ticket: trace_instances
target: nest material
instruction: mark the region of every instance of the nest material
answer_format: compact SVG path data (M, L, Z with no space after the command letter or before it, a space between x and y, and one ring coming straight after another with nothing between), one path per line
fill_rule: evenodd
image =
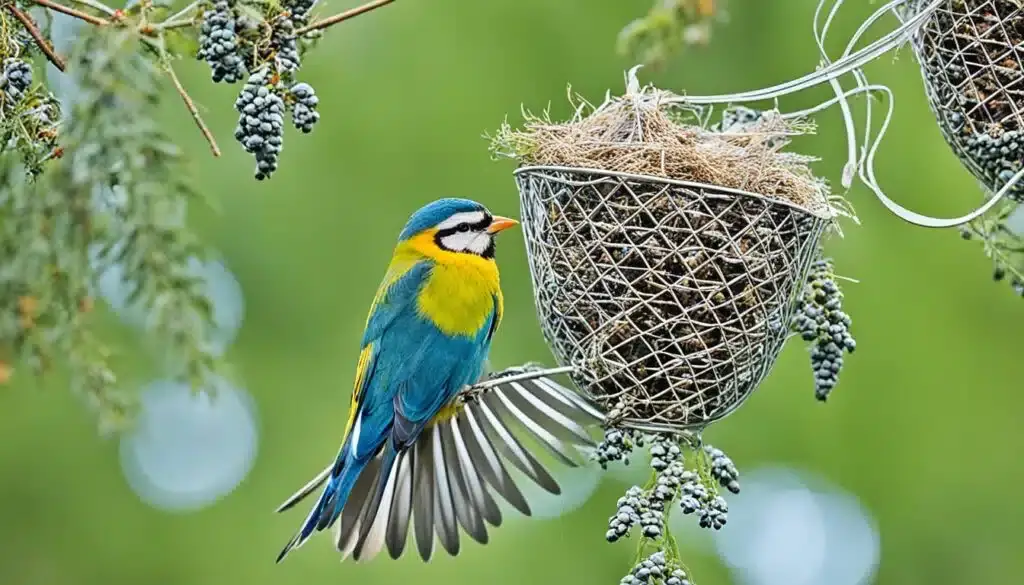
M998 191L1024 164L1024 29L1024 5L1018 0L949 0L932 15L914 36L912 43L922 70L929 102L945 138L965 166L991 191ZM1024 185L1018 184L1008 193L1015 201L1024 201ZM926 2L918 0L910 10L920 9Z
M517 131L505 124L495 141L495 150L501 155L513 157L528 165L588 168L690 181L751 192L791 202L826 218L832 213L827 200L827 186L813 175L809 165L815 158L780 150L791 137L809 132L813 126L803 121L785 119L776 112L757 112L742 107L726 110L722 124L709 129L689 121L696 121L695 113L671 104L667 100L675 96L667 92L648 88L641 93L610 99L588 114L588 103L575 103L577 114L566 123L553 123L546 117L529 116L524 129Z
M530 166L516 171L536 305L546 339L560 363L576 366L573 380L624 425L655 430L701 427L721 418L739 406L770 370L786 339L796 299L831 213L824 186L809 173L808 158L779 151L794 126L775 115L755 115L739 121L734 111L726 115L723 133L678 122L660 106L660 93L611 99L586 118L581 113L564 125L533 119L523 133L505 128L497 140Z

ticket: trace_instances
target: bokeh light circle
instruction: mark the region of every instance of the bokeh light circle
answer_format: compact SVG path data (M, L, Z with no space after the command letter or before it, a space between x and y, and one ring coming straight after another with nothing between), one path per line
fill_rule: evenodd
M223 353L236 337L243 323L245 309L244 296L240 283L224 263L218 260L211 260L204 263L192 258L190 266L195 273L200 275L205 284L205 291L212 301L214 329L209 341L217 351Z
M751 585L859 585L870 582L879 563L880 543L876 523L854 496L818 478L783 468L767 468L744 474L741 478L742 492L729 498L729 522L723 529L714 533L715 547L725 563L732 568L740 582Z
M193 258L189 260L189 269L203 281L203 289L213 304L213 327L206 342L216 354L222 354L235 339L244 321L245 305L243 292L240 284L233 274L222 261L215 259L204 262ZM143 307L128 302L134 286L125 279L123 264L115 262L105 266L100 273L97 281L96 292L122 321L134 327L148 328L149 319ZM91 254L94 267L100 263L99 249L95 247ZM116 246L111 256L116 257L118 251Z
M213 397L207 393L195 393L186 384L164 379L151 383L141 393L141 407L135 428L120 440L120 458L123 471L132 490L149 505L163 510L195 510L209 505L235 489L251 470L257 451L258 440L257 417L252 398L243 390L235 387L223 379L216 379Z

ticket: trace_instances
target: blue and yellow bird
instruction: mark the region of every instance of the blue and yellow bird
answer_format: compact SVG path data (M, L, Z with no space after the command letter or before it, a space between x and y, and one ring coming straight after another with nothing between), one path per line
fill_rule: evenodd
M466 199L446 198L430 203L413 214L401 232L392 259L370 309L358 359L350 411L341 448L330 471L315 479L292 498L291 505L325 481L321 494L302 525L278 556L278 562L315 533L333 525L338 519L358 479L371 461L380 460L380 477L387 478L399 454L408 450L432 421L446 413L460 389L479 380L493 336L502 318L503 300L495 257L495 235L518 224L515 220L491 214L483 205ZM379 481L375 497L378 506L387 481Z

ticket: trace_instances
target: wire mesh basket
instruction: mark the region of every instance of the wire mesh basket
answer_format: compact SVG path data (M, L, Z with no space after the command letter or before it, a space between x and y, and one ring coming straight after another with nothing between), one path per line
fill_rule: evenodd
M948 0L933 12L912 37L912 45L922 69L928 100L944 137L956 155L974 176L993 192L1012 179L1024 163L1024 36L1024 4L1016 0ZM901 15L906 18L925 7L925 0L913 0ZM1018 183L1007 194L1016 201L1024 201L1024 184Z
M574 367L573 381L607 411L609 419L631 427L654 431L700 428L729 414L748 397L769 372L784 345L797 299L824 230L832 220L778 199L703 184L588 169L531 166L518 169L515 175L520 194L521 212L537 309L544 336L560 364Z

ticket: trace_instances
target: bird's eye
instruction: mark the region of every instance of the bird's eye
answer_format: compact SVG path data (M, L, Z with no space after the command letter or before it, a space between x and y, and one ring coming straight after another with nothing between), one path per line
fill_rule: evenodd
M469 231L470 227L468 224L460 224L456 229L460 232L465 232Z

